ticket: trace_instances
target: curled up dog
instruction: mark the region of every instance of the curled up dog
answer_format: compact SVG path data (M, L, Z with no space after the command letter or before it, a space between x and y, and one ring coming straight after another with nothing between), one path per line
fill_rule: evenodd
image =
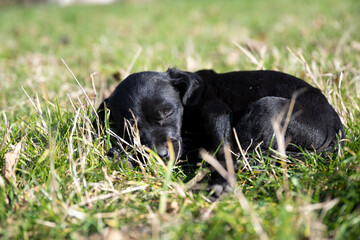
M284 73L273 71L245 71L231 72L219 74L211 70L202 70L195 72L187 72L172 68L164 72L141 72L132 74L120 83L111 95L100 106L98 110L100 122L105 121L105 109L110 109L109 123L111 128L116 134L126 139L131 137L124 130L124 124L126 120L132 123L137 123L141 143L157 152L159 156L165 159L169 157L168 138L173 143L175 155L183 159L189 156L198 156L199 149L205 149L210 152L214 152L223 144L229 144L233 151L239 151L236 139L244 149L253 149L259 145L264 149L277 149L277 142L273 141L274 133L272 121L291 105L293 114L291 118L286 119L286 113L280 120L281 125L287 124L285 138L291 140L285 151L298 152L302 149L313 151L331 151L339 145L343 146L344 131L340 118L319 89L313 87L301 79ZM297 97L292 104L292 99L295 93ZM237 140L232 130L236 130Z

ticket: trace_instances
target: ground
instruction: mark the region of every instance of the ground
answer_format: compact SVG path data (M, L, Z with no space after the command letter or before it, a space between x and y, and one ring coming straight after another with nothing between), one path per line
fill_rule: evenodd
M0 237L4 239L84 238L165 239L319 239L357 239L360 234L360 141L359 137L360 69L360 4L356 1L321 0L317 1L214 1L181 1L159 0L155 1L122 1L116 4L104 6L76 6L60 7L53 5L9 6L0 8L0 104L2 113L0 117L0 166L3 171L0 181ZM153 154L143 168L131 169L107 158L106 153L111 146L108 133L96 138L90 123L94 116L94 109L128 73L146 70L165 71L169 66L191 71L204 68L212 68L219 72L237 70L270 69L283 71L299 77L321 89L340 116L345 126L346 138L345 148L326 157L313 153L307 153L304 160L280 165L274 156L258 152L250 153L249 169L236 172L235 191L214 202L210 201L209 192L189 187L189 180L197 174L201 175L206 168L194 168L194 175L185 174L183 167L162 165ZM232 157L244 162L242 154ZM125 153L120 159L127 159Z

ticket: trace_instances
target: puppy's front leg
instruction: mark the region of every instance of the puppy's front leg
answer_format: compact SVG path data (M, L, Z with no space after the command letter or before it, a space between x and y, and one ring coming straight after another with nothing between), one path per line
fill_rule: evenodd
M201 116L203 125L202 127L202 131L206 144L206 148L208 151L213 153L216 152L216 158L222 166L226 169L226 165L224 152L224 148L225 144L230 144L231 124L231 111L227 105L220 100L215 100L206 104L201 110ZM210 188L215 190L215 194L218 198L220 196L225 192L227 192L230 188L226 179L225 179L213 168L211 168Z
M229 143L230 137L231 127L230 122L231 111L227 105L220 100L213 100L205 105L201 110L201 119L203 124L202 127L202 133L205 139L205 146L209 152L210 151L215 152L220 146Z
M108 159L111 160L119 162L121 168L126 167L133 169L133 164L134 166L135 162L128 158L128 159L123 158L123 155L121 154L121 150L118 148L115 147L110 149L109 150L107 154Z

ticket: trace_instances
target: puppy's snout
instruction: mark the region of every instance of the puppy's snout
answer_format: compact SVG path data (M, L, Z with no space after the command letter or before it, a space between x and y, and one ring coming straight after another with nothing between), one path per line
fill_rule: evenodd
M162 158L165 159L169 159L170 157L170 153L173 152L177 158L181 151L180 143L181 145L181 139L177 140L173 139L170 139L171 143L172 143L171 146L169 145L169 141L163 142L156 147L157 154ZM170 149L168 148L170 147Z
M169 156L169 150L165 147L163 147L157 150L159 151L157 152L160 157L163 158L168 158Z

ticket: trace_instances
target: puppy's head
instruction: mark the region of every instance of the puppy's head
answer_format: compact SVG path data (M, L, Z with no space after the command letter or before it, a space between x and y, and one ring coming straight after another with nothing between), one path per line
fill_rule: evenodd
M110 97L104 101L107 108L110 109L110 127L122 137L128 139L129 137L124 128L125 119L133 124L137 123L139 131L141 143L157 152L160 157L169 158L168 139L172 141L175 153L175 156L180 156L182 151L181 142L182 144L181 131L183 114L184 110L187 106L196 105L200 98L203 89L201 79L195 74L174 69L170 69L166 72L142 72L133 74L129 76L120 83ZM100 118L104 114L99 107L99 112Z

